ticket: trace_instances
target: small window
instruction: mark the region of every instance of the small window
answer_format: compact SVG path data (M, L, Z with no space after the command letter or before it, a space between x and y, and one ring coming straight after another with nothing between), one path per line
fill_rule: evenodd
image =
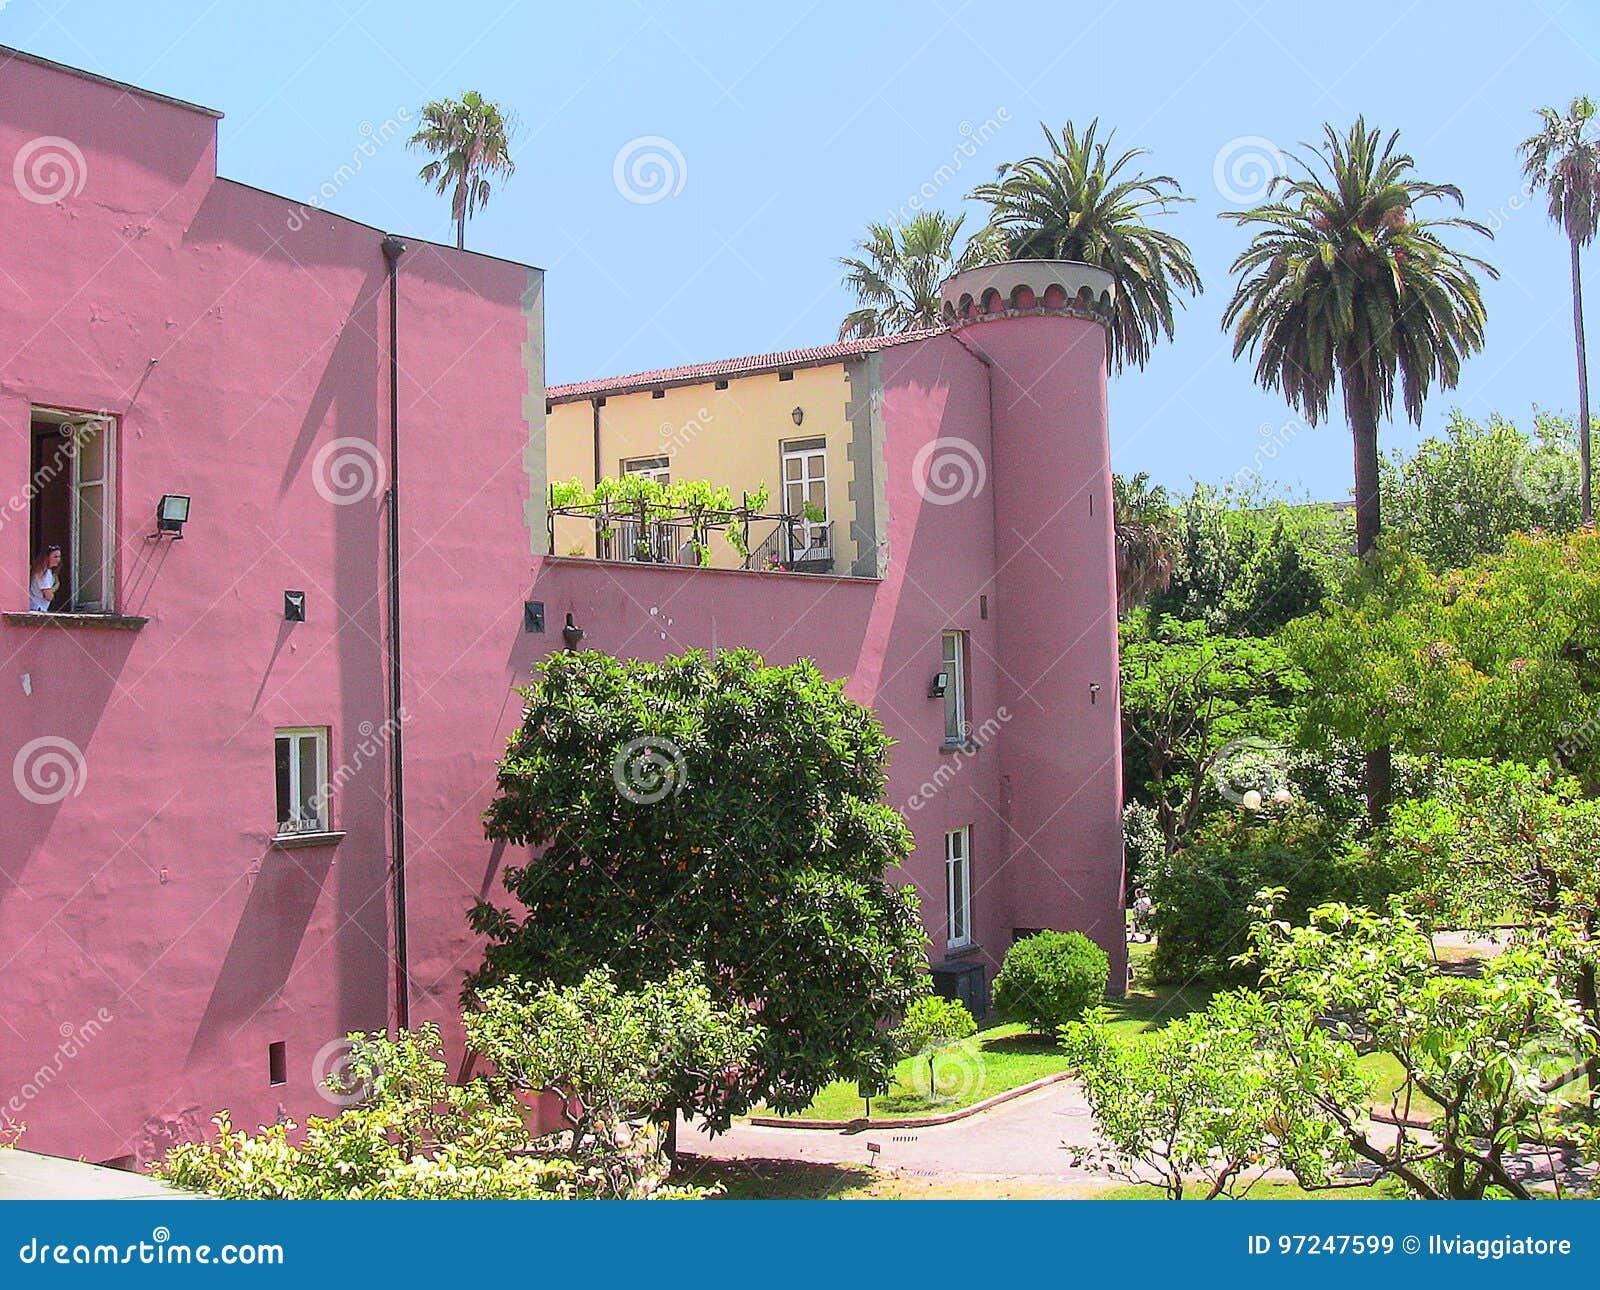
M971 894L970 827L964 826L946 833L947 948L952 951L969 947L972 943L971 924Z
M269 1086L279 1086L287 1083L286 1041L274 1041L269 1044L268 1058L269 1068Z
M948 677L944 694L945 714L945 742L952 744L966 743L969 727L967 716L965 684L966 678L965 633L958 631L947 631L942 634L943 646L943 670Z
M328 731L326 727L277 730L275 741L277 834L285 837L330 831L329 796L327 773Z
M621 465L622 474L629 476L640 476L652 479L664 485L670 483L670 459L665 456L654 456L622 460Z
M28 595L30 611L113 614L116 607L115 422L107 418L34 407L31 418L30 537Z

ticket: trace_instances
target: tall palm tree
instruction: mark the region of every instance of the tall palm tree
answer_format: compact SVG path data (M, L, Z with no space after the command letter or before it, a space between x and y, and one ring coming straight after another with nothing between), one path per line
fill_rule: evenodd
M516 170L510 154L510 141L515 131L515 122L496 102L483 98L478 91L468 90L460 100L445 99L430 102L422 109L421 123L407 145L424 149L435 156L420 169L419 178L441 195L450 192L458 249L463 249L466 219L485 206L491 194L491 178L508 177Z
M1360 117L1344 136L1326 125L1323 145L1292 159L1298 172L1275 180L1266 205L1222 215L1258 229L1231 268L1240 278L1222 323L1234 327L1234 357L1249 351L1256 358L1256 383L1280 392L1313 425L1324 417L1337 384L1353 438L1358 554L1372 553L1381 530L1378 422L1392 411L1398 386L1402 408L1412 422L1420 423L1425 397L1435 381L1445 390L1456 387L1464 357L1482 348L1486 313L1473 267L1498 277L1490 264L1449 248L1440 234L1459 228L1493 237L1484 225L1459 217L1415 219L1412 210L1423 201L1463 201L1458 188L1417 179L1412 156L1398 150L1398 131L1385 138ZM1392 778L1387 747L1368 754L1367 795L1374 823L1386 814Z
M1130 477L1113 473L1113 506L1115 537L1115 567L1119 613L1126 613L1144 600L1151 592L1168 587L1175 567L1178 543L1173 531L1174 519L1166 490L1159 485L1151 487L1149 473L1142 471Z
M921 212L904 224L869 223L867 237L856 244L860 256L841 258L839 262L846 270L843 283L855 293L859 306L846 315L839 329L840 339L901 333L935 327L941 323L940 284L944 279L980 260L983 248L974 238L959 255L953 249L965 217L932 210Z
M1526 177L1548 193L1550 218L1565 231L1569 239L1573 312L1578 378L1581 517L1586 524L1593 518L1591 491L1590 418L1581 289L1580 248L1589 244L1600 225L1600 141L1587 135L1587 128L1595 113L1595 105L1586 95L1572 99L1564 117L1554 108L1538 109L1544 126L1520 145Z
M1186 201L1175 178L1123 172L1148 150L1134 149L1112 156L1110 134L1097 143L1098 119L1080 135L1069 121L1058 136L1042 125L1050 151L999 167L996 181L978 186L970 196L991 204L990 224L981 237L994 248L998 258L1076 260L1107 270L1116 281L1116 304L1110 332L1110 359L1117 372L1127 363L1144 368L1156 339L1173 336L1175 291L1197 294L1202 286L1187 245L1177 237L1152 226L1148 219L1165 214L1174 203Z

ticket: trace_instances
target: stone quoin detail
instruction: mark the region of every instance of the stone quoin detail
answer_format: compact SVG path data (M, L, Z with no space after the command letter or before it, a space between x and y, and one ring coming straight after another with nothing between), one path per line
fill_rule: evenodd
M1112 274L1090 265L1074 261L1024 260L981 266L955 275L941 284L943 322L952 329L996 318L1059 314L1109 323L1113 307L1115 288Z

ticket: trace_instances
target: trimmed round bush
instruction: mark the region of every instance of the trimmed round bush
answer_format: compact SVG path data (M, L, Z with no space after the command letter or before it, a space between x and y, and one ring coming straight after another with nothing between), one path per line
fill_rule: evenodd
M1053 1035L1060 1026L1079 1019L1085 1011L1103 1001L1109 977L1109 962L1104 950L1080 932L1041 931L1018 941L1009 949L993 985L993 1004L1008 1021L1027 1025L1035 1033Z

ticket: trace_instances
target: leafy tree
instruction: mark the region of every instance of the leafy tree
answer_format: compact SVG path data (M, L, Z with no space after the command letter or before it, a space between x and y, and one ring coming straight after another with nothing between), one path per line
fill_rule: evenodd
M996 258L1069 260L1090 264L1110 273L1115 281L1115 304L1109 332L1109 355L1115 371L1129 363L1143 369L1157 339L1173 337L1175 293L1197 294L1202 286L1188 246L1176 236L1153 226L1150 219L1167 214L1171 206L1185 200L1174 177L1123 172L1148 150L1137 149L1111 155L1111 134L1097 143L1097 119L1080 135L1070 121L1055 135L1041 122L1049 152L1000 166L996 181L978 186L970 196L991 205L988 227L981 236Z
M482 1079L453 1083L436 1028L430 1025L391 1039L382 1032L350 1035L346 1064L329 1083L329 1092L350 1107L331 1119L310 1117L302 1134L293 1123L277 1123L253 1134L234 1130L226 1110L216 1115L217 1138L176 1146L151 1172L181 1187L224 1199L549 1199L609 1196L687 1198L706 1194L700 1188L632 1186L620 1191L594 1166L531 1151L518 1106L500 1097Z
M1351 1155L1345 1140L1313 1107L1281 1052L1260 1041L1273 1022L1260 995L1241 992L1216 995L1204 1011L1172 1020L1158 1030L1139 1036L1118 1036L1105 1009L1095 1009L1080 1022L1061 1027L1062 1046L1077 1073L1097 1129L1097 1145L1076 1151L1073 1161L1139 1184L1155 1181L1169 1199L1183 1199L1187 1190L1198 1188L1205 1199L1244 1197L1270 1171L1291 1161L1307 1183L1328 1184ZM1322 1087L1340 1102L1359 1099L1365 1088L1352 1054L1344 1053L1321 1072Z
M1348 550L1348 531L1341 514L1324 505L1295 505L1250 491L1197 484L1174 510L1177 559L1167 582L1152 593L1148 602L1153 615L1202 621L1210 630L1224 634L1270 636L1285 623L1317 608Z
M431 101L423 107L420 125L407 144L435 155L419 171L419 179L440 195L450 192L452 217L456 221L457 249L464 249L465 222L489 202L492 180L510 176L516 169L510 153L510 141L516 130L515 119L505 115L497 102L483 98L478 91L468 90L460 100L446 99Z
M617 1195L638 1191L655 1164L656 1151L642 1148L631 1122L645 1115L669 1129L668 1118L698 1090L734 1079L760 1037L747 1015L718 1009L697 968L681 971L630 994L617 989L612 971L601 967L568 988L548 984L533 991L521 985L485 988L480 997L481 1010L468 1010L463 1020L472 1049L492 1063L495 1079L516 1089L549 1092L558 1097L569 1132L568 1156L600 1167Z
M1277 179L1266 205L1225 214L1242 226L1258 226L1247 249L1233 263L1240 280L1223 317L1234 330L1234 357L1249 351L1256 357L1256 382L1281 393L1314 426L1325 414L1337 384L1354 441L1357 555L1374 551L1381 528L1378 423L1392 410L1398 385L1401 408L1417 424L1433 382L1454 389L1464 358L1482 348L1485 312L1474 267L1496 277L1491 265L1451 249L1440 235L1460 228L1492 236L1482 224L1461 218L1417 219L1413 211L1420 203L1442 200L1463 204L1458 188L1417 179L1412 157L1398 150L1398 131L1385 140L1360 117L1343 137L1328 125L1321 150L1297 161L1302 175ZM1387 746L1373 745L1369 754L1367 787L1372 820L1381 821L1389 802L1391 771Z
M911 833L896 811L881 802L889 742L873 712L849 700L810 663L768 668L750 651L729 651L710 658L696 651L657 664L578 651L552 655L525 694L525 717L499 766L499 793L485 816L489 837L539 849L526 863L507 867L504 882L518 909L479 903L470 921L489 940L485 963L469 990L509 980L574 985L595 968L610 966L619 988L633 992L698 963L718 1008L755 1013L761 1035L748 1060L724 1083L682 1090L684 1108L719 1130L760 1101L782 1113L801 1110L832 1079L852 1080L872 1091L886 1087L896 1053L888 1026L922 990L925 944L914 892L884 879L910 852Z
M1590 1035L1600 1041L1600 1006L1596 979L1600 953L1600 798L1586 797L1578 780L1521 764L1462 761L1451 763L1442 790L1435 796L1405 804L1394 813L1386 843L1396 863L1413 871L1418 890L1412 900L1436 923L1485 930L1504 920L1528 927L1543 938L1563 986L1578 1001ZM1600 1063L1587 1062L1591 1101L1600 1108Z
M1593 519L1591 484L1590 419L1581 286L1580 250L1591 242L1600 223L1600 140L1588 132L1596 107L1587 96L1573 97L1564 116L1554 108L1539 108L1542 128L1520 144L1526 176L1549 194L1549 216L1567 235L1569 243L1573 318L1578 380L1578 437L1580 460L1580 514L1584 523Z
M1283 633L1288 654L1312 681L1304 695L1303 734L1313 745L1338 735L1368 748L1390 744L1421 754L1537 763L1553 755L1579 774L1592 778L1598 765L1594 735L1600 700L1600 538L1590 529L1564 535L1510 536L1503 554L1482 557L1465 569L1432 574L1419 557L1389 550L1378 569L1360 569L1322 613L1292 623Z
M1153 807L1170 855L1209 810L1229 802L1223 794L1234 779L1252 779L1251 757L1278 758L1292 733L1306 679L1279 645L1267 638L1214 636L1202 623L1165 618L1152 622L1145 610L1124 625L1121 676L1125 780L1133 794ZM1253 782L1238 786L1237 798L1254 786Z
M1560 1187L1560 1149L1550 1145L1566 1102L1548 1078L1550 1067L1594 1052L1581 1012L1561 991L1553 962L1539 942L1516 947L1486 962L1479 977L1440 974L1424 926L1396 904L1386 916L1338 904L1318 908L1303 928L1275 919L1269 902L1257 927L1252 955L1261 972L1271 1029L1263 1038L1295 1073L1285 1106L1298 1117L1307 1103L1344 1137L1351 1151L1383 1176L1397 1178L1412 1195L1427 1199L1482 1199L1494 1189L1521 1200L1533 1195L1511 1162L1519 1151L1546 1154ZM1400 1070L1380 1128L1367 1101L1345 1078L1329 1080L1329 1071L1348 1071L1352 1057L1379 1055ZM1316 1176L1300 1178L1305 1186L1325 1185Z
M1130 477L1113 474L1114 533L1118 606L1119 612L1125 613L1144 601L1150 593L1168 586L1178 554L1172 510L1165 488L1150 485L1149 473L1141 471Z
M1008 949L992 987L994 1007L1009 1020L1029 1026L1034 1033L1051 1034L1062 1025L1081 1017L1088 1009L1104 999L1109 975L1109 962L1104 950L1079 932L1040 931L1017 941Z
M954 247L965 217L924 210L902 225L874 223L868 225L868 236L857 244L858 256L840 258L845 271L844 283L855 295L859 306L847 314L840 327L839 339L888 335L939 327L942 321L941 282L978 262L985 252L981 239L972 239L960 253Z
M1383 463L1383 507L1397 544L1421 556L1434 571L1465 567L1480 555L1501 553L1510 534L1538 530L1566 532L1578 527L1580 511L1576 491L1580 471L1577 456L1571 449L1571 421L1536 413L1533 437L1496 415L1483 425L1454 411L1442 437L1428 437L1409 458L1396 453Z
M935 1064L939 1051L943 1048L973 1036L977 1030L976 1021L962 1002L930 994L913 1001L895 1034L898 1050L903 1057L926 1057L928 1064L930 1096L938 1089Z

